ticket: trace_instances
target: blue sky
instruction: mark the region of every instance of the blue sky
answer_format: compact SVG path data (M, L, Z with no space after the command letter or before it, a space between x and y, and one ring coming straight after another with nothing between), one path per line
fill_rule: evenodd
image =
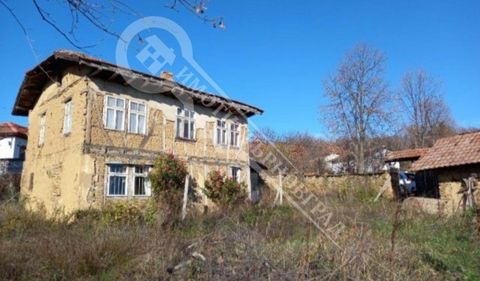
M325 131L319 120L321 104L326 102L323 98L322 80L330 73L334 72L346 51L358 43L367 43L383 51L387 57L386 79L393 90L398 90L402 75L407 71L419 68L424 69L442 82L442 91L455 119L459 125L480 127L480 35L480 1L407 1L356 1L256 1L252 0L232 1L210 0L207 11L209 15L220 15L225 18L226 30L219 30L205 24L186 10L173 11L163 6L171 1L158 0L136 5L135 9L145 16L161 16L169 18L184 28L191 40L196 61L231 97L264 108L264 116L254 117L252 121L260 127L269 127L280 132L302 131L317 135L324 135ZM63 48L74 49L69 43L44 23L36 13L30 1L3 0L12 7L27 28L39 59L32 52L19 27L4 8L0 6L1 27L0 54L1 58L0 77L1 86L0 121L12 120L26 125L27 119L23 117L13 117L10 113L20 84L26 71L57 49ZM84 43L98 43L95 47L83 51L89 54L114 62L117 39L104 34L88 24L79 26L76 36ZM60 6L41 0L56 17L58 24L69 24L67 11ZM121 33L136 18L129 16L122 16L111 23L111 29ZM165 35L165 42L173 42L171 38Z

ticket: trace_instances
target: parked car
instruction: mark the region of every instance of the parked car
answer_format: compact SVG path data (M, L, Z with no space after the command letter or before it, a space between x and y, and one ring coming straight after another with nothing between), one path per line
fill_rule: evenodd
M404 171L400 171L399 174L399 183L401 191L405 194L413 194L416 190L415 174Z

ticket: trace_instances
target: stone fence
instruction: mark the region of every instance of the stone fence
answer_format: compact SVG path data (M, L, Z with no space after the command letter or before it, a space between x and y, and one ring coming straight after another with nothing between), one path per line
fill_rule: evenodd
M318 193L337 192L353 192L360 189L369 189L377 195L381 190L383 191L382 196L388 198L393 198L393 192L391 184L391 179L389 173L383 173L381 174L353 175L346 175L332 176L328 175L320 176L305 176L303 179L303 185L310 191ZM262 172L261 177L269 189L274 190L279 186L280 180L278 175L273 175ZM286 193L295 187L288 186L288 183L299 183L301 179L295 180L293 179L294 175L287 175L282 178L282 185ZM375 199L374 195L371 200Z

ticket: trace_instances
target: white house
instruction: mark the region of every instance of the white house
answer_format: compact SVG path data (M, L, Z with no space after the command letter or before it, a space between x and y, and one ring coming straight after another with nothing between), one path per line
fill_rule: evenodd
M25 150L27 143L27 137L28 130L27 128L11 122L4 123L0 123L0 174L6 173L10 173L17 174L21 173L25 156Z
M345 171L346 167L346 166L341 160L340 155L339 155L335 153L331 153L324 158L326 169L330 172L334 174L339 174Z

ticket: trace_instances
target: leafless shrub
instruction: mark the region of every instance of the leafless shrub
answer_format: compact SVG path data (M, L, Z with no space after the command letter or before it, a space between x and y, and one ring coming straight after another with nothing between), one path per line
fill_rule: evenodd
M17 200L18 198L19 193L20 189L20 175L4 174L0 175L0 202L2 202L10 200Z
M440 82L435 79L423 70L418 70L414 72L407 72L404 76L402 82L401 95L402 107L408 120L407 129L411 136L411 142L414 147L421 147L432 146L437 139L454 134L455 126L449 109L440 92Z
M349 139L350 149L355 159L355 169L357 173L365 173L365 155L368 149L368 143L370 138L383 131L391 118L389 113L391 97L391 93L384 79L385 57L380 51L365 44L359 44L346 54L335 74L325 80L324 85L325 95L329 104L322 108L324 122L334 136Z

